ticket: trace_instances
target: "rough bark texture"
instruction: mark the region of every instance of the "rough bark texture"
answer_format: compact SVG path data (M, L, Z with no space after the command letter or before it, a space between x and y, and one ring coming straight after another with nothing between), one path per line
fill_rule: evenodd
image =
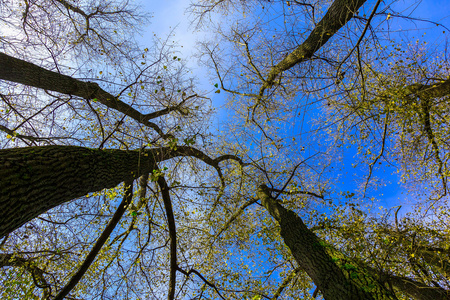
M152 172L155 168L155 163L178 156L190 156L195 157L216 168L219 162L228 157L221 157L213 160L198 150L185 146L179 146L175 149L170 147L132 151L116 150L102 150L71 146L43 146L0 150L0 238L16 229L26 222L54 207L66 202L106 188L112 188L124 181L135 179L145 173Z
M340 253L325 244L311 231L307 227L302 221L300 217L292 211L286 209L270 196L270 191L267 186L263 185L258 189L258 198L261 200L262 204L277 221L281 228L281 235L300 267L308 274L327 300L380 299L396 299L384 286L362 269L353 264L349 261Z

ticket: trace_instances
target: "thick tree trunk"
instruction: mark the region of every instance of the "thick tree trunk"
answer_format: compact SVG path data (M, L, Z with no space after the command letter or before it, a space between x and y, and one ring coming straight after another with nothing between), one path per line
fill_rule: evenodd
M300 267L308 274L327 300L393 299L396 299L384 286L362 269L353 264L340 253L328 246L323 242L311 231L307 227L302 221L300 217L292 211L286 209L271 197L269 188L263 184L258 191L258 198L261 200L262 204L277 221L281 228L281 235Z
M106 188L112 188L124 181L138 178L142 174L152 172L155 168L155 163L178 156L192 156L200 159L207 164L216 167L219 160L213 160L198 150L185 146L179 146L175 149L171 147L131 151L115 150L102 150L71 146L43 146L0 150L0 238L16 229L25 223L50 209L66 202Z

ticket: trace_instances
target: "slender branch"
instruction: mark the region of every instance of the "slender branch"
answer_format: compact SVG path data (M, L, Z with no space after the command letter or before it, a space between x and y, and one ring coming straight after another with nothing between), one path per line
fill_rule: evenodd
M292 271L288 276L286 276L281 284L277 289L274 294L272 298L272 300L276 300L280 296L282 292L287 286L295 277L301 270L301 268L297 268L293 270Z
M125 182L125 194L122 201L108 224L83 262L77 272L73 275L69 281L58 294L53 300L63 300L77 284L81 279L92 263L104 244L107 240L118 223L126 210L129 204L131 203L133 194L132 189L133 181L131 180Z
M98 149L103 149L105 143L108 141L124 122L126 116L124 116L115 124L115 128L110 132L106 138L105 139L104 134L103 127L101 127L102 131L102 134L103 138L101 143Z
M305 159L297 164L293 169L290 176L284 185L281 190L277 190L273 189L271 190L278 192L278 194L273 198L277 199L281 193L284 193L284 191L294 176L297 169L297 168L315 155L313 155L306 159ZM295 192L289 192L289 194L306 194L310 195L323 199L323 197L311 192L297 191Z
M430 99L426 98L421 99L421 103L423 118L423 122L424 130L427 135L428 140L432 145L434 156L439 166L438 168L438 172L441 178L442 183L444 192L442 196L445 196L447 193L447 179L443 172L443 163L440 157L440 153L439 148L437 144L436 139L431 126L430 109L431 108Z
M181 114L186 116L189 113L184 112L181 108L186 101L192 98L197 97L201 97L198 95L196 93L185 98L179 103L173 106L171 106L161 110L147 114L144 117L144 121L146 121L168 114L173 111L177 111Z
M49 142L52 140L71 139L68 137L38 137L25 135L19 134L16 132L2 125L0 125L0 130L14 137L27 140L32 142L36 142L45 141Z
M147 186L149 175L150 174L146 173L140 177L138 182L139 184L139 192L138 190L139 199L138 203L135 207L132 202L130 209L130 210L132 214L132 220L126 231L116 236L109 244L110 246L120 239L122 239L122 243L126 240L129 235L134 228L137 221L138 216L138 212L143 206L147 204L148 200L149 199L145 197L146 194Z
M160 188L166 213L168 225L170 241L170 276L169 281L168 300L172 300L175 299L176 277L176 272L178 267L177 260L177 246L176 227L172 204L169 192L169 188L164 176L160 175L157 179L157 182ZM156 165L154 169L160 172L160 170Z
M264 81L264 79L260 72L256 66L253 62L252 56L249 48L248 41L244 39L244 37L235 30L234 32L243 42L244 43L238 42L236 42L240 45L244 46L246 51L247 58L251 67L257 75L260 80Z
M371 177L373 172L374 167L379 159L383 156L385 148L386 139L387 135L388 124L389 114L389 108L385 116L383 133L382 138L382 142L381 149L375 160L372 161L369 166L369 172L364 188L364 193L363 197L365 197L367 188Z
M357 47L358 48L368 29L370 25L370 23L376 12L382 0L378 0L375 5L375 6L372 11L371 14L368 19L364 29L358 40L356 44L346 56L341 61L337 69L337 73L339 73L340 72L340 68L342 65L350 56L354 51Z
M200 277L204 283L213 288L221 298L225 300L225 299L221 294L218 289L215 285L211 283L205 278L203 276L201 273L194 269L191 269L187 272L179 267L177 265L177 270L179 271L186 276L188 276L188 277L193 273Z
M259 199L255 198L251 200L246 202L237 209L231 217L230 215L230 217L221 228L215 235L215 239L216 239L229 227L231 223L235 220L243 213L246 208L258 201L258 200Z

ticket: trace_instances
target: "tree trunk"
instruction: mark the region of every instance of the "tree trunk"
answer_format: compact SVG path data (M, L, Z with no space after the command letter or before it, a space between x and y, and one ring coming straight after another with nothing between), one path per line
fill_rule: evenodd
M0 238L16 229L25 223L52 208L66 202L106 188L112 188L124 181L138 178L142 174L152 172L155 168L155 163L178 156L191 156L201 159L207 164L216 167L219 162L208 157L200 151L190 147L182 146L130 151L118 150L102 150L71 146L41 146L0 150Z
M358 267L340 253L320 240L313 232L308 229L299 216L290 210L286 209L271 197L269 188L263 184L258 191L258 196L262 204L277 221L282 229L280 233L295 259L301 268L308 274L327 300L350 300L373 299L396 299L386 288L367 272L363 269Z

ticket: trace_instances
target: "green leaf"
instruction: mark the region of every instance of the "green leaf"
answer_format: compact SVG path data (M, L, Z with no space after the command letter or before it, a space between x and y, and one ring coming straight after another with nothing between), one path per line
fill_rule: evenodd
M187 146L195 144L195 137L191 138L186 138L185 137L184 142Z
M218 84L217 83L213 86L217 88L218 88Z

